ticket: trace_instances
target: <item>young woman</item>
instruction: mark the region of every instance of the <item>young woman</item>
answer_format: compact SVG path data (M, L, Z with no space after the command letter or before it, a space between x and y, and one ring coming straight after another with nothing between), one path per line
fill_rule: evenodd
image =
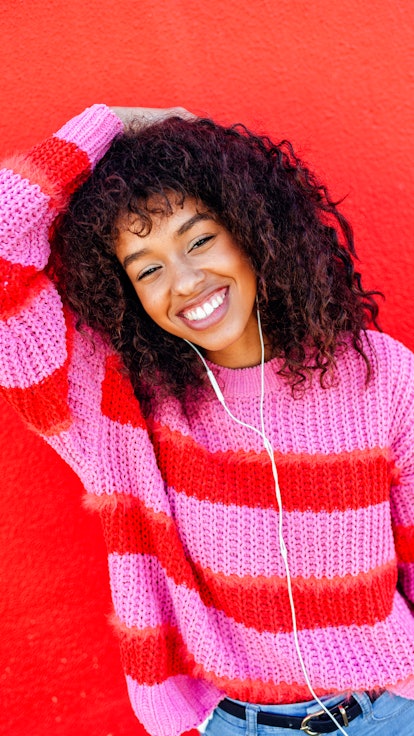
M1 392L31 426L73 467L85 485L89 505L100 511L108 550L114 617L131 703L140 721L152 736L176 736L210 718L205 731L211 736L341 733L411 735L414 715L414 552L414 357L404 346L375 330L378 307L355 270L352 230L311 172L297 159L288 143L276 145L239 127L226 129L210 121L175 117L123 131L123 114L97 104L69 122L53 137L7 164L1 176Z

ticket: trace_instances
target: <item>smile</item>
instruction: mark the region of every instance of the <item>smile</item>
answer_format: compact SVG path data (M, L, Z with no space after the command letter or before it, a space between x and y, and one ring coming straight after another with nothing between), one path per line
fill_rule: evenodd
M217 309L221 306L224 301L226 296L226 290L222 290L217 292L208 300L194 309L192 309L183 312L184 318L192 322L203 320L210 316Z

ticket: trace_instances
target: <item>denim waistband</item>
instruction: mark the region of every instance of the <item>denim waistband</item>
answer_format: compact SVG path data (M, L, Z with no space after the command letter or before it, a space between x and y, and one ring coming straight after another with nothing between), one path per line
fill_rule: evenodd
M291 715L304 716L316 711L320 710L320 703L316 700L307 701L284 704L254 704L259 708L261 712L265 712ZM322 696L320 699L323 704L327 707L331 707L339 703L349 697L350 693L337 693L333 695ZM250 704L248 703L230 698L226 698L240 705L245 707Z

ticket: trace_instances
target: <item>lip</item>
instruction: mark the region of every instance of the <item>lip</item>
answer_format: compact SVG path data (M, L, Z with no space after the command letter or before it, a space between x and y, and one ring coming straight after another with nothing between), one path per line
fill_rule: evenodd
M196 301L186 304L185 308L178 313L178 317L189 327L194 330L203 330L218 323L228 310L229 298L229 287L227 286L208 292ZM184 312L197 308L213 298L214 294L219 294L224 292L224 301L215 309L213 313L205 318L198 320L189 320L184 316Z

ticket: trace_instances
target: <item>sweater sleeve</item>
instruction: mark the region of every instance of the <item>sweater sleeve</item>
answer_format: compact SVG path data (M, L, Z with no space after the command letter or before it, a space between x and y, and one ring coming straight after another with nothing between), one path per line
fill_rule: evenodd
M105 153L115 135L122 130L122 122L104 105L94 105L70 121L54 135L25 154L8 160L0 174L0 392L30 427L46 436L58 433L70 426L71 418L68 403L68 369L71 347L71 320L67 319L58 293L44 273L50 252L48 237L50 227L58 212L63 210L70 196L87 177L95 164Z
M394 388L390 395L390 415L392 419L392 446L395 469L391 494L391 511L396 550L397 554L400 586L405 596L410 602L414 604L414 355L406 348L400 344L392 341L392 367L391 374Z

